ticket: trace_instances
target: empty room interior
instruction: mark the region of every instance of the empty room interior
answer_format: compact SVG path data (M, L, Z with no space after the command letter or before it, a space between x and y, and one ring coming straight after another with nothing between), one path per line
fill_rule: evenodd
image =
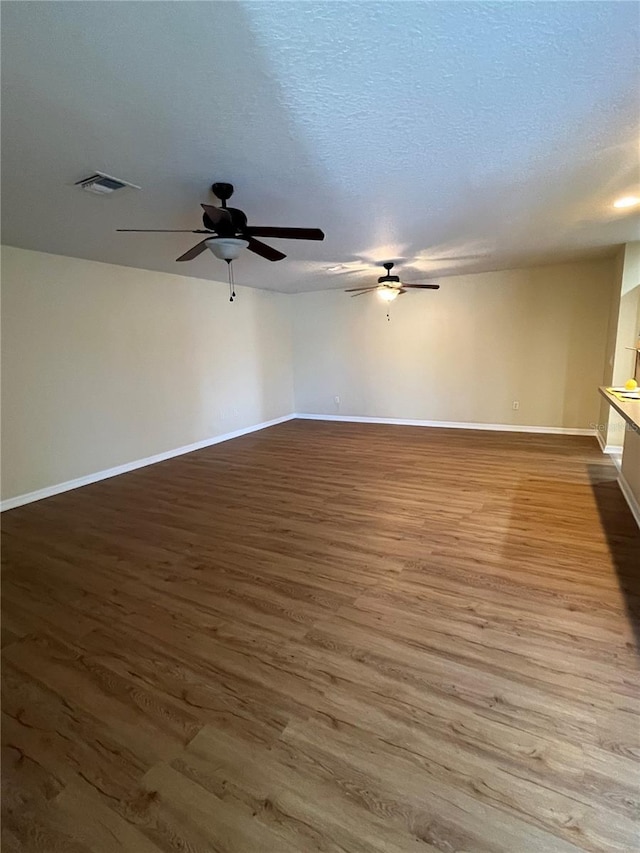
M640 849L640 8L636 2L412 2L385 0L222 2L4 2L2 6L2 478L2 850L10 853L631 853Z

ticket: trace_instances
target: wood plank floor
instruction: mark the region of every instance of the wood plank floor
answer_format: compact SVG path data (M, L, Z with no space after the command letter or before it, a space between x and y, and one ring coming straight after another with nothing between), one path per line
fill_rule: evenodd
M3 515L3 851L250 853L428 853L562 853L640 850L640 678L639 671L640 535L617 487L613 465L598 450L595 439L295 421L12 511Z

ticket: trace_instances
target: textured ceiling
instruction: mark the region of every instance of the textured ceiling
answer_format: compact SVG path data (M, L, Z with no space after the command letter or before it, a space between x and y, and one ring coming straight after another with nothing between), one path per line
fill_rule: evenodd
M639 238L637 216L611 208L614 198L639 188L640 7L634 2L442 2L321 2L3 2L2 100L3 242L20 247L214 279L225 278L225 266L208 253L185 265L173 260L198 239L190 235L116 234L116 227L200 228L199 208L213 179L236 184L235 202L253 223L322 227L328 236L323 244L270 240L290 256L276 265L244 252L234 267L238 283L290 292L345 286L375 277L365 265L391 258L405 258L408 280L608 253L613 245ZM141 190L102 198L81 192L72 183L97 169L143 186Z

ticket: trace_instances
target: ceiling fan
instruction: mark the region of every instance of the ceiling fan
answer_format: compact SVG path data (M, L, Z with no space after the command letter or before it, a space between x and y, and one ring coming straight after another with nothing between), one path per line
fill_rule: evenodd
M394 262L386 262L382 265L386 271L386 275L379 277L377 285L371 286L347 289L345 292L349 293L353 296L359 296L373 291L377 291L382 299L387 302L391 302L398 296L406 293L408 289L439 289L440 285L432 284L401 283L399 276L390 274L394 266Z
M323 240L325 236L322 230L315 228L300 228L257 226L250 226L244 211L226 206L235 189L231 183L217 182L212 185L213 194L220 200L220 207L202 203L204 229L116 229L121 232L164 233L188 233L209 235L175 260L179 262L192 260L209 248L216 257L229 262L237 258L244 247L270 261L279 261L287 256L278 250L260 241L256 237L264 237L309 240Z

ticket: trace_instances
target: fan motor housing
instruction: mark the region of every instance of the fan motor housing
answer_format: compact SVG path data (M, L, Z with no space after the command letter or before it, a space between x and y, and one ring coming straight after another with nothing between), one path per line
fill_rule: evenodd
M238 232L244 232L247 226L247 218L243 211L230 207L225 209L229 214L229 218L226 223L223 219L216 224L214 224L205 211L203 215L203 223L206 228L214 231L221 236L233 236Z

